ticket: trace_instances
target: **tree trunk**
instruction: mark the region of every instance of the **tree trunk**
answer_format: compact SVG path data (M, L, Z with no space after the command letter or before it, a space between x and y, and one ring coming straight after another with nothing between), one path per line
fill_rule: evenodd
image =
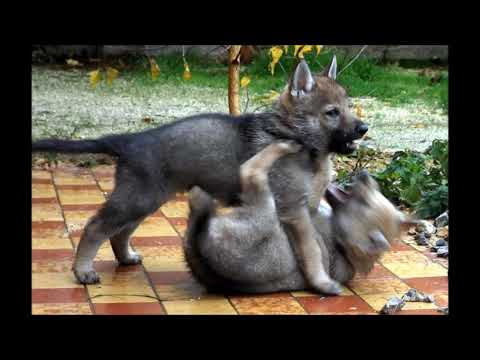
M229 52L228 62L229 66L228 91L228 96L229 108L230 114L236 116L240 115L240 104L239 93L240 83L239 79L240 67L240 55L241 45L231 45Z

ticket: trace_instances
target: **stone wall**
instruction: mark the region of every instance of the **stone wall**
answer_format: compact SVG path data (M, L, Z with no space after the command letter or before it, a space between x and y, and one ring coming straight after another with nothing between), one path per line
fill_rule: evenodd
M182 45L79 45L47 45L42 47L49 55L56 56L90 56L94 57L102 54L109 55L119 55L129 53L137 53L151 55L174 53L182 53ZM444 45L369 45L365 52L366 55L374 58L383 59L388 61L407 60L437 60L448 61L448 46ZM225 56L225 48L220 45L185 45L185 49L186 53L195 52L201 55L217 57ZM353 55L359 51L363 45L327 45L333 46L346 52Z

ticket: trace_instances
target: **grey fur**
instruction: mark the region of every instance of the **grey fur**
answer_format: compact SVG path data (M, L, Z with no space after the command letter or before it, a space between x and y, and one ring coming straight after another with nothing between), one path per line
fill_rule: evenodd
M243 204L225 216L217 214L215 204L208 194L196 187L190 193L190 213L184 247L186 260L194 276L211 290L227 292L266 293L270 292L303 290L311 287L298 264L298 256L293 245L292 235L278 218L272 192L269 187L267 175L271 165L277 158L298 150L298 146L290 142L279 142L272 144L242 165L241 170ZM359 178L353 188L351 194L345 195L346 199L342 200L332 201L333 213L330 217L312 209L312 219L318 234L316 238L325 258L323 263L328 264L329 275L338 282L344 283L352 279L357 271L368 272L381 254L390 248L390 243L399 235L402 216L379 192L375 182L370 178L366 180ZM366 250L365 243L370 243L371 247ZM358 212L359 207L364 207L364 212ZM329 191L330 200L335 195ZM379 233L372 238L371 233ZM362 225L356 226L359 221Z
M100 280L93 268L93 260L101 244L109 238L120 263L136 263L141 259L127 251L128 242L127 237L143 219L154 212L175 194L198 186L220 201L229 204L239 203L240 183L239 168L242 163L278 139L294 139L304 145L304 150L284 157L275 163L269 177L279 217L294 235L302 266L310 283L317 290L328 293L338 293L341 289L328 275L322 259L322 251L314 239L316 234L309 212L309 205L318 203L330 178L330 154L335 153L348 153L354 150L352 141L363 136L362 122L354 117L348 107L348 98L344 89L332 79L322 76L315 78L315 84L304 96L295 97L290 94L295 84L291 80L271 113L247 114L237 117L219 114L204 114L183 119L174 123L140 133L115 135L102 138L77 141L45 140L32 143L32 151L51 151L71 153L107 153L117 157L115 187L109 199L86 226L78 247L74 264L74 272L80 283L94 283ZM309 75L308 65L303 59L298 65L303 71L295 71L295 82L306 83L301 77ZM336 109L335 115L331 111L332 107Z

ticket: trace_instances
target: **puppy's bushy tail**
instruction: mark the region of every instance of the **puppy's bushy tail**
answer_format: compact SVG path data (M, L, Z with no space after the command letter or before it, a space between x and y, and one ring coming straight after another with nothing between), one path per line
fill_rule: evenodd
M208 235L208 226L211 219L215 214L215 205L213 199L206 193L198 187L194 187L190 192L189 197L190 214L189 214L187 230L184 239L184 245L183 247L187 264L194 278L199 282L205 286L211 291L224 291L226 288L227 281L215 272L209 264L207 259L202 254L200 248L201 243Z
M109 142L104 139L90 140L71 140L49 139L41 140L32 143L32 152L46 152L69 153L73 154L86 153L99 153L113 155L118 155L110 145Z

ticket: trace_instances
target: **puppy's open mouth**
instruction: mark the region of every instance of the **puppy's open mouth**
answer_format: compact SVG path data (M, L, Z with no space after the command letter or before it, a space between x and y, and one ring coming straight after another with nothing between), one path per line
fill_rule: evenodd
M358 149L363 139L363 138L355 140L346 143L345 146L348 151L352 152Z

